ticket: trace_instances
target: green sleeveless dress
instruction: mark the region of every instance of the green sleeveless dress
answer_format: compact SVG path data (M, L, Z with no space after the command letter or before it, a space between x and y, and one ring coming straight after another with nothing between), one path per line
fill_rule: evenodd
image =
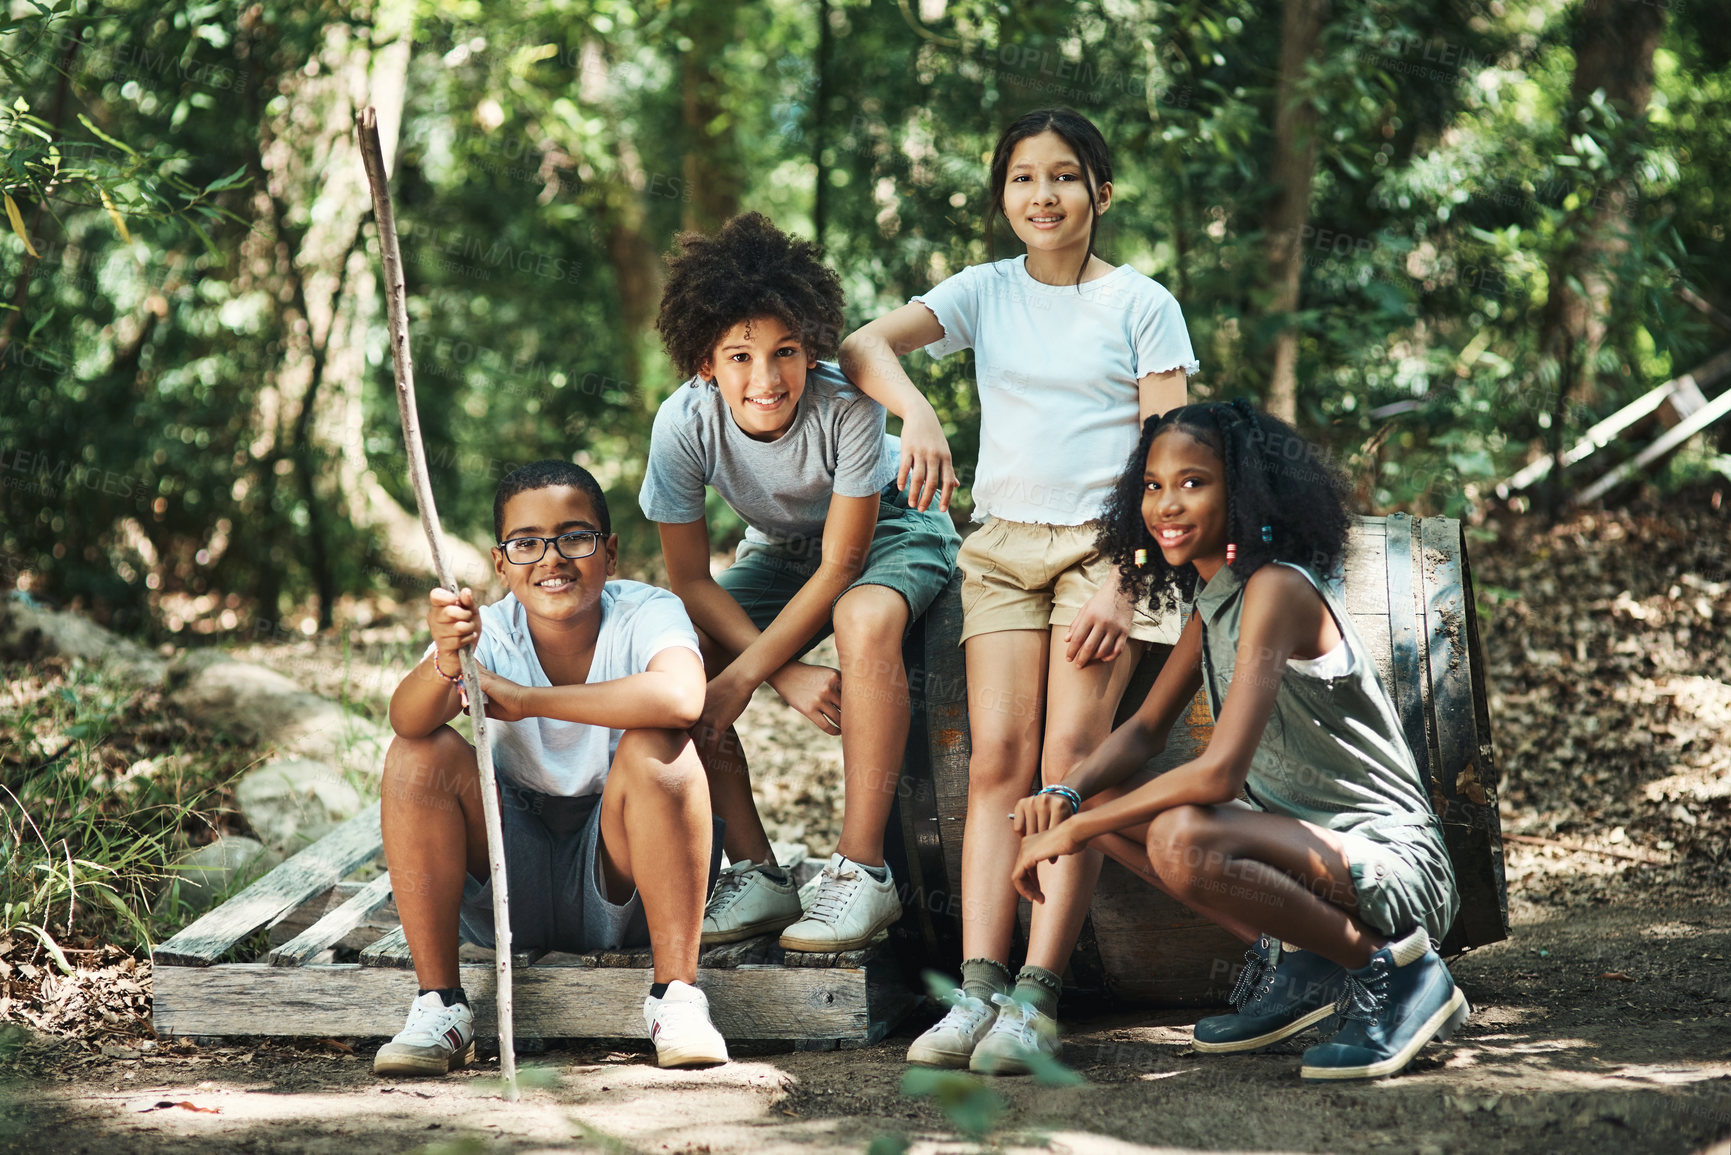
M1391 696L1379 681L1373 660L1334 587L1306 567L1280 562L1304 576L1322 597L1342 636L1350 662L1344 675L1327 679L1290 667L1284 669L1272 714L1253 755L1244 791L1253 808L1302 820L1337 834L1346 845L1361 917L1384 933L1397 936L1423 924L1434 941L1441 942L1459 906L1453 869L1417 763L1405 740ZM1224 565L1197 595L1193 609L1202 625L1204 682L1217 719L1232 681L1243 612L1244 582Z

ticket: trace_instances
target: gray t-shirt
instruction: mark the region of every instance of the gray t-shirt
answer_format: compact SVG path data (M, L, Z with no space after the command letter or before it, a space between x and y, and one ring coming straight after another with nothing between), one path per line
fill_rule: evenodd
M705 486L710 484L747 524L749 540L784 542L821 538L831 496L864 497L876 494L896 478L900 456L899 441L886 434L884 407L855 388L832 362L820 362L809 374L790 427L775 442L756 441L738 428L718 387L695 377L661 404L654 421L640 505L648 520L681 525L704 517Z

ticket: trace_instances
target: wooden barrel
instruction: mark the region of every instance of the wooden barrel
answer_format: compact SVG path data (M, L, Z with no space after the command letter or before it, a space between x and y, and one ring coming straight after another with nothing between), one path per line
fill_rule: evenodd
M1507 907L1490 730L1470 571L1458 521L1397 515L1359 519L1349 538L1344 588L1346 607L1393 696L1410 744L1425 770L1460 887L1462 908L1443 946L1448 954L1507 936ZM966 807L969 734L958 577L911 630L905 647L914 717L885 850L904 888L904 916L892 935L910 964L955 974L961 959L961 846ZM1070 966L1069 985L1137 1003L1192 1005L1223 1002L1244 949L1234 938L1108 859ZM1183 763L1205 746L1213 727L1204 692L1199 692L1166 751L1150 765L1158 772ZM1166 649L1153 646L1136 673L1119 714L1126 718L1148 692Z

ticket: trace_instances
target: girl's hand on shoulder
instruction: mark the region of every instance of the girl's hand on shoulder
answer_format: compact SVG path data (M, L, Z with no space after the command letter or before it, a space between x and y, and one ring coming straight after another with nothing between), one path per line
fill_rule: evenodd
M934 497L938 499L938 509L947 513L952 492L960 484L953 468L953 460L947 440L935 412L929 404L924 404L904 417L901 439L901 461L897 481L898 487L906 490L909 505L923 512L929 508Z
M1012 880L1019 894L1033 902L1044 902L1044 897L1038 879L1037 867L1042 860L1055 863L1058 858L1077 853L1082 848L1073 836L1074 823L1067 820L1041 833L1023 839L1012 872Z
M788 663L769 680L771 685L786 702L824 732L833 736L841 734L841 677L839 671L828 667L795 661Z
M1081 669L1094 661L1107 662L1114 660L1120 655L1128 638L1132 617L1131 600L1120 590L1115 569L1078 614L1066 633L1066 658Z
M1014 831L1025 838L1042 833L1055 827L1075 813L1067 798L1057 794L1035 794L1018 800L1011 819Z

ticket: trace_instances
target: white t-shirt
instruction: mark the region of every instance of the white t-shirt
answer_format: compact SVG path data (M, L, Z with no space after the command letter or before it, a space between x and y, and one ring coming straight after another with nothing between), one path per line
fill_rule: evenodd
M925 347L934 358L973 347L981 409L979 460L972 489L975 521L993 517L1035 524L1074 525L1096 519L1139 437L1140 417L1137 381L1145 375L1180 368L1191 374L1198 368L1178 301L1163 287L1127 264L1083 285L1046 285L1027 274L1024 257L968 267L914 300L926 305L944 328L945 337Z
M739 428L717 386L695 378L661 403L653 425L640 506L649 521L683 525L704 516L705 484L711 485L747 524L749 540L783 542L821 539L832 495L859 497L876 496L897 474L900 455L899 440L885 434L885 409L854 386L833 363L820 362L808 375L790 427L775 441L758 441Z
M489 718L487 724L496 770L521 786L549 795L580 796L601 793L623 730L539 717L509 723ZM655 655L668 648L683 647L701 655L698 638L680 599L667 591L633 580L606 581L601 597L602 621L586 683L595 684L643 672ZM526 611L514 595L482 608L482 631L476 654L477 662L496 674L524 686L547 687L553 685L540 663L530 634Z

